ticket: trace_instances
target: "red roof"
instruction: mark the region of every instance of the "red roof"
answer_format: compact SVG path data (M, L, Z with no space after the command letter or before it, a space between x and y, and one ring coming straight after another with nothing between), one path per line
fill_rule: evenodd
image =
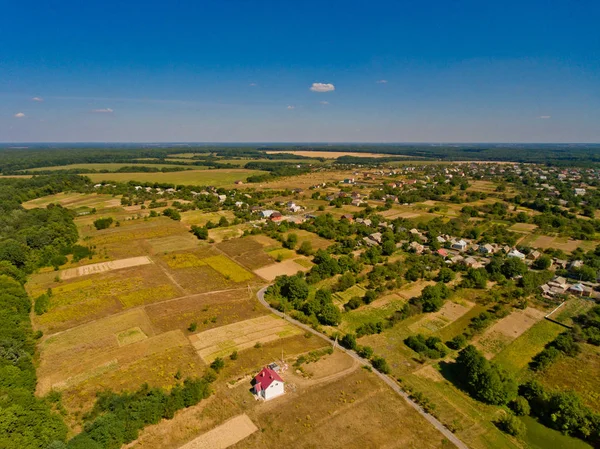
M255 387L256 391L260 391L266 389L270 386L273 381L279 381L283 383L283 380L275 371L268 367L264 367L254 378L255 382Z
M447 251L444 249L439 249L437 252L439 255L444 256L444 257L448 255Z

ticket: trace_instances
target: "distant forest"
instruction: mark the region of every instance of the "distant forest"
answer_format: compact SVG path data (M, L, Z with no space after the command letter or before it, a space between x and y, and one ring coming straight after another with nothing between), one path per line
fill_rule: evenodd
M233 168L233 165L220 162L225 158L269 159L274 161L294 159L301 163L309 159L325 160L321 158L309 158L288 153L268 154L267 151L300 151L373 153L388 154L386 158L359 158L355 156L343 156L335 162L342 164L380 164L395 161L425 160L458 161L506 161L568 166L586 166L600 164L600 144L475 144L471 145L397 144L348 144L330 145L326 144L310 145L305 144L265 145L225 145L151 146L125 144L119 145L84 144L77 146L72 144L58 145L33 145L26 147L14 147L6 144L0 147L0 169L3 174L14 174L41 167L58 167L71 164L94 163L119 163L151 165L156 164L189 165L190 169L196 166L207 166L211 168ZM176 153L195 153L188 162L164 160ZM72 170L72 172L91 172L88 170ZM149 158L153 160L139 160Z

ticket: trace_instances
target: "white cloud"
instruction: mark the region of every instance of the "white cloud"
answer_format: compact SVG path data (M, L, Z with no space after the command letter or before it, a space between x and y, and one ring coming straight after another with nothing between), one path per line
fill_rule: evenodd
M109 108L103 108L99 109L95 109L90 112L97 113L112 113L114 112L113 109Z
M325 83L313 83L311 87L310 88L311 91L316 92L328 92L333 91L335 90L335 86L333 84Z
M25 116L25 114L21 112L19 112L13 115L15 116L13 117L18 118L24 118Z
M328 105L331 104L327 101L320 101L320 104L323 105Z
M35 96L37 97L34 97L30 100L37 102L43 102L44 100L43 98L39 97Z
M384 79L380 79L382 80L377 80L376 83L380 84L384 84L388 83L388 81Z
M549 119L552 117L549 115L543 115L538 117L541 119Z
M257 86L257 83L251 82L253 83L249 83L249 86L253 87Z
M292 110L295 109L295 106L291 105L288 105L287 108L288 110Z

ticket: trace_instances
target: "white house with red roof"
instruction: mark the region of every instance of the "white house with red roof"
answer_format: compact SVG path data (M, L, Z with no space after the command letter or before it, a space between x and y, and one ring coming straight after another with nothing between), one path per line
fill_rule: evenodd
M264 367L254 378L254 392L257 396L257 397L265 400L269 400L284 394L284 381L279 375L279 374L269 367Z

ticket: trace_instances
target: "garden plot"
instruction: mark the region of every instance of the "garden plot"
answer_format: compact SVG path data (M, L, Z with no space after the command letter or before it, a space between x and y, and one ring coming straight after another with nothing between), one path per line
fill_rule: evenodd
M184 445L179 449L225 449L241 441L259 429L246 414L242 414L235 417L216 427Z
M446 301L440 310L437 312L427 314L418 321L409 326L410 331L414 333L429 333L438 331L460 318L476 305L468 301L461 301L461 303L457 303L450 301Z
M270 265L254 270L255 274L269 281L274 280L277 276L284 275L289 275L287 276L295 275L299 271L307 271L310 269L308 267L301 265L293 260L288 260L283 262Z
M147 256L140 256L131 258L86 265L61 271L60 277L62 280L66 280L77 277L100 273L143 265L153 263Z
M261 237L259 236L253 236L236 239L227 240L216 245L218 249L237 262L246 267L253 270L259 268L272 264L275 261L270 256L263 251L266 242L258 241L256 237Z
M209 363L217 357L227 356L233 352L253 347L258 343L262 344L301 333L298 327L293 326L285 321L272 315L268 315L216 328L193 335L189 337L193 347L197 350L198 354L205 362Z
M534 325L536 323L544 318L545 312L529 307L524 310L516 310L507 316L501 319L489 328L478 338L474 340L474 344L483 352L485 357L490 359L500 352L504 348Z

